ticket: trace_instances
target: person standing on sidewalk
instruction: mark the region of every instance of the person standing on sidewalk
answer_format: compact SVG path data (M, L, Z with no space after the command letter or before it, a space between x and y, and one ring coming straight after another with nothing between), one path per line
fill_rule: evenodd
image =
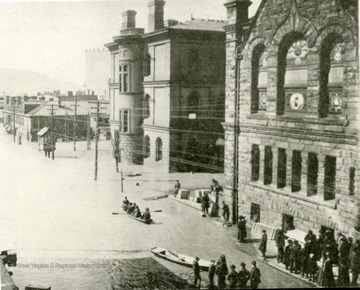
M265 259L266 259L267 242L267 235L266 230L262 230L262 235L259 246L259 249L262 255L262 258Z
M215 289L215 285L214 281L215 271L216 269L215 260L211 260L211 263L209 267L209 275L208 273L209 280L209 284L208 288L211 290L211 289Z
M353 247L352 252L350 264L351 266L352 276L352 280L351 284L352 286L356 286L360 271L360 241L358 240L356 240Z
M238 274L235 269L236 269L236 267L235 265L231 265L230 268L231 268L230 272L227 277L227 279L229 282L229 288L232 289L237 289L238 279Z
M218 277L218 285L217 283L218 289L226 289L226 276L227 276L229 272L228 269L225 255L221 255L216 265L216 269L215 273Z
M239 218L238 227L238 240L239 242L244 243L247 236L246 227L246 221L245 217L241 215Z
M174 197L176 197L179 192L180 188L181 188L181 184L180 184L179 180L177 180L174 187L175 188L174 193Z
M230 211L229 206L224 202L226 201L222 201L223 206L222 207L222 213L224 221L224 223L228 223L229 221Z
M199 257L195 257L195 260L193 262L194 281L194 287L197 288L197 283L199 280L199 284L198 288L200 289L201 283L201 279L202 281L200 274L200 267L198 261L199 261Z
M284 258L285 240L285 236L282 230L280 230L276 238L276 244L278 252L277 255L277 261L278 263L282 262Z
M205 214L209 214L209 211L208 211L210 204L210 197L209 197L207 192L205 192L201 199L201 203L203 212Z
M247 283L250 278L250 273L246 268L246 264L243 262L240 263L241 268L238 274L238 284L240 289L244 289L247 288Z
M261 273L259 269L257 266L256 261L251 262L252 268L250 272L250 285L252 289L257 289L259 284L261 283Z
M293 244L293 242L290 238L288 241L288 245L285 247L284 254L283 263L285 264L286 270L289 270L290 266L290 256L291 248Z

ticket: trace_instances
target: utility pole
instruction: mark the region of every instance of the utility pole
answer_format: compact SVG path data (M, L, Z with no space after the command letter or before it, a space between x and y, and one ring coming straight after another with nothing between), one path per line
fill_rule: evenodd
M13 103L13 140L15 144L16 142L16 128L15 121L16 115L15 110L16 100L14 100Z
M76 151L76 125L77 109L77 100L78 98L76 94L75 96L75 105L71 105L74 106L75 106L74 117L74 131L73 135L74 141L74 151Z
M96 121L95 140L95 181L97 180L98 168L98 149L99 131L99 123L100 113L100 109L106 109L104 108L100 108L100 105L103 104L99 101L95 101L97 102L88 102L91 103L96 103L96 107L91 107L94 109L96 109Z
M67 110L65 113L65 142L67 142Z
M87 149L88 151L91 150L91 139L90 132L91 134L90 130L91 126L90 128L90 121L91 121L90 117L90 113L88 113L87 120Z
M51 114L50 128L51 140L51 144L52 158L54 161L55 157L54 153L55 149L55 144L54 131L53 133L54 127L53 121L54 111L54 105L51 105L51 110L50 108Z
M123 193L124 192L123 189L123 172L121 169L121 192Z

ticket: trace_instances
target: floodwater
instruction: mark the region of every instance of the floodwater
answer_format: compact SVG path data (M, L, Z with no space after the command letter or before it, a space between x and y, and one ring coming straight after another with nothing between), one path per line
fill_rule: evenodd
M71 284L73 289L112 289L113 285L104 274L105 265L121 259L150 257L149 249L157 246L169 249L191 256L199 256L204 260L216 259L222 254L226 254L229 264L239 265L242 260L249 265L253 257L237 251L234 246L234 240L227 234L225 229L201 217L197 211L170 199L162 199L155 201L144 201L144 197L160 194L173 188L173 180L178 179L189 186L207 187L214 175L164 174L143 170L143 166L131 167L119 167L125 171L135 171L142 172L142 176L136 181L130 177L124 177L124 193L121 193L120 174L115 172L115 163L111 156L110 143L106 141L100 143L98 180L94 181L94 151L86 151L86 143L78 144L76 152L72 151L72 143L59 143L55 152L55 160L45 158L44 153L38 151L36 143L29 144L25 141L20 145L13 143L12 136L6 134L4 129L0 128L0 182L1 186L0 223L1 250L13 249L17 250L19 266L11 269L15 283L21 288L28 284L48 285L55 289L68 289ZM267 266L262 264L262 287L307 287L309 285ZM121 205L125 195L131 200L140 205L140 209L163 210L152 214L155 224L147 226L122 214ZM61 265L77 263L99 264L91 270L80 267L62 269ZM165 262L165 266L175 271L189 271ZM45 266L51 264L60 265L54 269ZM111 213L121 213L116 216Z

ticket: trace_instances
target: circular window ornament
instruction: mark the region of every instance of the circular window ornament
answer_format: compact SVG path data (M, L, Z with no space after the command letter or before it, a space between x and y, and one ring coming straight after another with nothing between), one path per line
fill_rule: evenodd
M290 96L289 104L291 109L294 110L299 111L303 109L304 105L304 97L303 95L299 93L296 93Z

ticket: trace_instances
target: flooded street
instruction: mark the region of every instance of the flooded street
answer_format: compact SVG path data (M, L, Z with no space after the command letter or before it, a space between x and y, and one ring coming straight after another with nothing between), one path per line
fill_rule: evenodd
M26 268L25 264L51 264L95 263L112 266L117 259L152 257L148 250L157 246L173 250L191 256L197 255L206 260L217 259L220 254L226 254L229 264L239 265L242 260L249 265L253 258L235 249L233 238L228 235L225 229L201 217L197 211L167 198L154 201L146 201L142 198L162 193L173 187L173 180L181 177L181 182L189 187L193 184L203 187L210 183L211 175L203 178L198 178L204 175L174 174L161 174L154 172L145 172L136 180L129 177L124 180L124 193L121 193L120 174L115 172L115 163L111 156L110 143L106 141L100 143L98 181L94 181L94 151L85 151L86 144L78 144L78 151L72 151L72 143L58 144L54 160L45 157L43 153L38 151L36 143L19 145L13 143L12 137L0 129L0 182L1 186L0 223L1 249L15 249L18 254L18 264L23 264L15 268L11 268L14 280L20 288L28 284L48 284L54 289L70 289L64 284L64 280L75 289L111 289L116 285L106 273L108 266L89 269L74 268L70 269L45 269ZM302 282L263 264L259 266L262 271L263 287L309 287ZM162 210L162 212L151 214L156 224L148 226L130 218L122 211L121 206L124 196L140 205L141 210L148 206L151 210ZM190 270L157 260L176 272ZM141 166L128 168L122 167L124 171L129 170L144 171ZM111 213L121 213L116 216Z

